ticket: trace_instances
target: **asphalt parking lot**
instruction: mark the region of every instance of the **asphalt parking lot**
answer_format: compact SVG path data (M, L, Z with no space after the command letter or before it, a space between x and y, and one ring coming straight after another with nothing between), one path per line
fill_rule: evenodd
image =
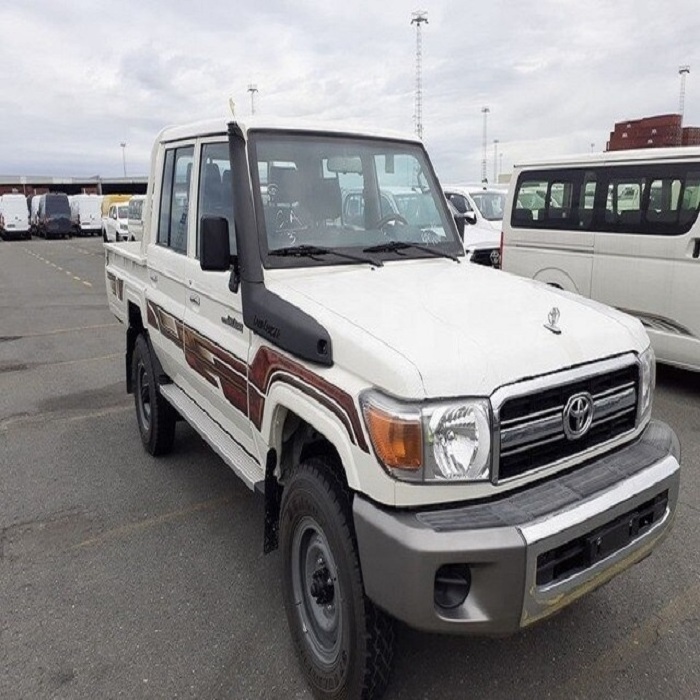
M175 453L156 461L141 448L131 397L125 393L123 363L124 333L106 308L101 240L75 240L0 242L0 698L310 698L294 658L282 605L278 554L262 555L262 499L249 491L186 424L178 424ZM683 478L675 528L667 541L647 560L551 619L508 639L472 639L425 635L400 626L395 668L387 699L408 698L609 698L698 698L700 686L700 376L661 367L653 414L675 427L683 448Z

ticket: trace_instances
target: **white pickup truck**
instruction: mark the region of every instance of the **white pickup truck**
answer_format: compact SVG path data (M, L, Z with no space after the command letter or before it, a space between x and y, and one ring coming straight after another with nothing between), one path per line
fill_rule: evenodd
M379 697L387 684L392 660L394 619L433 633L509 634L562 608L647 556L670 530L678 498L680 448L673 430L651 418L656 362L640 322L598 303L469 262L423 144L409 136L259 124L249 127L221 120L165 129L154 144L142 241L105 244L109 307L126 328L126 388L134 394L138 427L145 447L154 456L173 449L177 419L187 420L247 485L263 493L265 513L264 550L281 547L283 596L290 629L307 681L319 697ZM424 194L426 220L381 213L380 192L393 187L410 187ZM362 191L362 210L344 220L343 192Z

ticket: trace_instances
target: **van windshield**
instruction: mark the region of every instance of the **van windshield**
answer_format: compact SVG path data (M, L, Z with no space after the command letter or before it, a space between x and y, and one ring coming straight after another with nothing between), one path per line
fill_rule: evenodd
M348 253L359 253L368 248L394 242L434 247L436 253L463 254L463 249L440 189L422 148L415 143L322 134L310 135L253 132L251 143L253 156L256 161L259 184L256 203L265 229L263 247L267 254L266 266L273 267L348 263L348 257L330 255L319 258L281 256L278 252L301 246L321 247ZM425 257L431 253L412 247L401 247L399 256L395 249L374 254L378 258Z
M64 216L70 218L70 206L66 195L56 195L50 196L47 194L45 204L46 215L57 217Z

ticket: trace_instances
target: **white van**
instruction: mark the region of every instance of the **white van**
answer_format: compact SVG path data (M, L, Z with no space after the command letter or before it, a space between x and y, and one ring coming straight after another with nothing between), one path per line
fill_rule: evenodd
M129 201L128 206L128 229L129 239L140 241L143 236L143 219L146 195L133 195Z
M102 227L102 217L101 208L103 196L95 194L77 194L69 197L71 213L71 219L76 235L85 236L89 236L100 235Z
M503 269L604 302L638 317L646 327L659 361L700 371L700 311L697 305L697 291L700 286L700 224L697 217L700 204L700 147L608 152L517 166L514 171L503 227Z
M494 267L500 267L500 244L503 214L507 192L507 188L500 188L485 184L463 184L461 185L446 185L443 189L447 199L464 221L464 230L463 239L466 252L472 262Z
M40 194L35 194L30 197L29 203L29 218L30 230L32 233L36 233L37 226L38 222L38 217L39 205L42 195Z
M27 199L23 194L15 193L0 195L0 236L6 240L10 238L31 238L27 203Z

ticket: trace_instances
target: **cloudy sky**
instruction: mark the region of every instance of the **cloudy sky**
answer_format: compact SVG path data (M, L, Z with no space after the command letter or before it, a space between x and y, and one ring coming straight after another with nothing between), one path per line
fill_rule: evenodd
M498 139L499 163L503 170L532 157L602 150L615 121L678 111L681 63L692 66L686 84L685 125L700 125L700 16L696 0L588 0L582 3L571 0L427 0L417 3L394 0L186 0L122 0L118 4L90 0L26 0L1 3L0 175L122 176L123 141L128 175L147 175L151 143L163 125L216 116L230 116L230 99L241 121L250 114L249 83L257 84L256 110L260 116L339 120L412 132L414 128L415 62L415 29L410 23L412 10L427 10L429 23L423 26L423 122L425 142L442 181L477 181L481 174L483 124L482 107L487 106L488 177L493 178L494 139Z

